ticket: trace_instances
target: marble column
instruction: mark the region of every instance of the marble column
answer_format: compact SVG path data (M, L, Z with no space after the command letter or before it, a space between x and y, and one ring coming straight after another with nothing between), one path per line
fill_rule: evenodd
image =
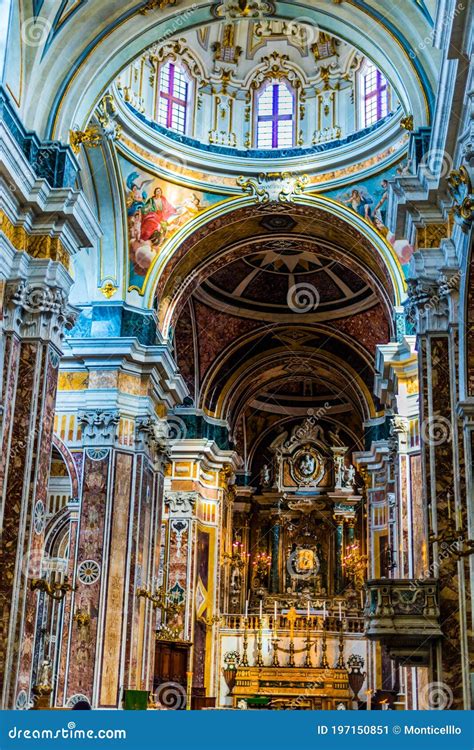
M270 585L269 589L271 593L279 593L281 584L280 579L280 550L281 528L277 521L275 520L271 528L271 560L270 581Z
M421 431L422 457L429 512L430 542L430 574L439 578L441 624L444 636L437 649L432 665L432 679L447 685L452 694L449 707L455 709L470 708L469 668L468 663L468 639L465 600L467 566L465 559L458 554L463 551L463 540L466 535L466 502L464 476L464 458L460 446L459 427L455 410L458 387L458 289L459 277L455 268L447 267L446 258L441 251L430 250L430 258L425 250L418 253L413 266L414 277L410 285L410 312L416 323L419 342L420 391L422 396ZM445 253L450 247L448 242L444 248Z
M73 325L74 310L67 301L72 280L61 263L45 260L34 260L22 252L15 257L10 280L5 283L3 319L3 391L5 407L3 417L1 438L2 444L0 471L0 517L3 527L0 551L0 682L1 708L9 708L26 704L35 677L32 671L37 600L38 594L30 588L31 579L41 577L41 562L44 538L44 522L59 362L61 356L64 331Z
M333 517L336 524L335 545L335 593L337 594L341 592L343 587L343 568L342 563L343 545L344 517L341 515L337 515Z
M150 690L152 685L152 662L154 651L154 612L148 601L137 597L137 590L143 588L153 591L157 576L163 481L163 467L158 457L163 451L163 445L157 435L158 420L152 416L138 417L130 440L124 439L123 418L119 411L98 409L80 413L84 451L83 486L75 575L74 609L88 612L90 618L87 626L74 625L69 648L63 700L67 702L77 696L85 696L95 707L114 708L120 705L123 689Z

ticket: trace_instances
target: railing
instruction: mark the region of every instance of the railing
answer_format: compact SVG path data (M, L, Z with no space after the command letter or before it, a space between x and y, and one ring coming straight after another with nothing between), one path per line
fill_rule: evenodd
M260 617L256 614L249 614L247 618L242 614L223 614L221 619L220 630L227 630L239 632L243 631L246 627L248 631L260 629ZM340 629L340 622L337 616L328 616L324 619L322 615L310 616L310 624L311 630L323 630L323 621L328 632L338 632ZM277 615L276 622L274 616L264 614L262 620L262 626L264 630L290 631L290 625L285 615ZM345 633L353 633L355 634L364 632L364 619L361 617L349 616L343 616L343 629ZM300 615L294 624L294 632L303 634L307 632L308 622L306 615Z

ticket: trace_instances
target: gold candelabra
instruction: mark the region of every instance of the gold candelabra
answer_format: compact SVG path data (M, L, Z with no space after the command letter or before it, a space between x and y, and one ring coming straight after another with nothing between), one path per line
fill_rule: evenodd
M358 542L356 542L346 548L346 553L342 559L342 563L346 576L353 581L355 588L358 589L362 588L364 582L367 564L367 555L363 555L361 554Z
M232 553L227 553L227 552L223 554L223 563L228 564L232 567L236 567L242 570L246 565L251 553L246 553L241 542L237 541L232 544Z
M156 590L155 594L144 588L139 588L136 593L137 597L148 599L152 604L154 609L159 608L162 614L163 615L174 615L180 613L183 608L183 604L174 599L172 594L164 589L164 587L161 587Z
M63 581L58 581L50 582L45 579L32 579L30 586L32 591L42 591L55 601L62 601L69 591L76 591L70 584L67 576L65 576Z
M260 578L261 578L267 574L271 566L271 556L266 553L262 552L258 553L252 563L255 575Z

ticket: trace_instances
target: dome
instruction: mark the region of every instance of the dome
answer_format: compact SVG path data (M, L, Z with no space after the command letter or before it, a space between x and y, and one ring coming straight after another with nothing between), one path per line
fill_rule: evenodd
M184 163L192 163L204 151L211 167L219 158L225 159L226 169L232 171L233 159L246 160L249 164L264 160L323 157L334 150L347 148L354 156L354 142L370 138L370 147L373 152L375 138L399 136L399 121L402 113L396 93L384 75L365 55L350 44L310 24L266 19L240 20L216 23L156 43L123 71L115 81L114 88L126 125L137 135L144 130L147 144L156 137L158 150L169 153L178 148Z

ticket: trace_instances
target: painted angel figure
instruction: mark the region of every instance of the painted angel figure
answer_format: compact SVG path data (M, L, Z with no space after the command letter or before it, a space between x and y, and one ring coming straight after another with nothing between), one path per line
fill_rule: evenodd
M126 183L129 193L126 200L128 216L132 217L145 206L145 203L147 199L147 193L143 188L147 185L153 182L153 179L145 179L138 183L139 176L138 172L133 172L126 178Z
M348 198L346 194L340 198L341 202L348 206L362 217L368 219L371 217L371 205L373 204L373 200L364 187L353 188Z

